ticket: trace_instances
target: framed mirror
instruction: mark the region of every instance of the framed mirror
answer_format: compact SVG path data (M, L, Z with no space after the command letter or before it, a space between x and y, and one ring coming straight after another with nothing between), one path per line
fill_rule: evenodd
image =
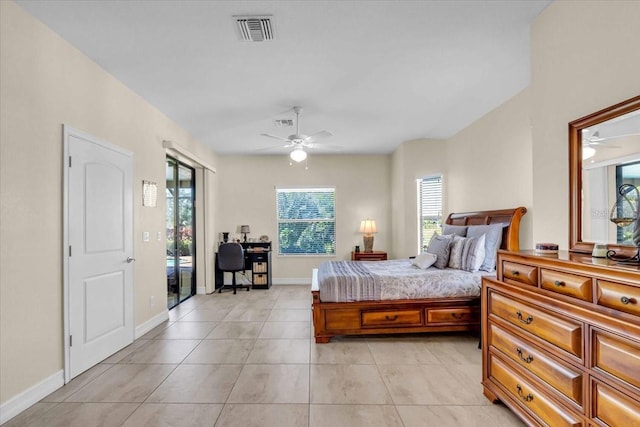
M595 243L604 244L621 255L632 256L638 248L629 240L634 226L618 227L610 220L610 211L616 201L619 187L625 183L640 186L640 95L569 123L570 220L569 229L569 249L574 252L591 253Z

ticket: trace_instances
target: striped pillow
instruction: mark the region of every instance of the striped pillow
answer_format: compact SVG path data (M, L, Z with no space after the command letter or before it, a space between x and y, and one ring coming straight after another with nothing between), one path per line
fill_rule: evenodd
M481 236L464 238L462 245L461 264L461 269L470 272L478 272L485 258L485 236L483 233Z
M453 235L452 243L450 249L450 255L448 265L449 268L458 269L462 269L462 254L464 243L466 239L458 235Z

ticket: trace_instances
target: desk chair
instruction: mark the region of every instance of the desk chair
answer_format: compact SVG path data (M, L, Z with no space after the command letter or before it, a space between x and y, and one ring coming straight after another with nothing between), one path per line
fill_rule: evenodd
M249 292L251 285L236 285L236 272L245 270L245 266L244 251L241 244L237 243L222 243L218 249L218 269L223 272L232 272L232 285L222 285L217 292L221 293L224 288L233 289L233 293L236 294L236 288L246 288Z

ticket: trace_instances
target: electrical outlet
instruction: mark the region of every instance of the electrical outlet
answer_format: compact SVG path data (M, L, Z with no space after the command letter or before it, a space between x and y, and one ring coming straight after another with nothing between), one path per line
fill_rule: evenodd
M150 307L154 307L155 305L155 296L150 296L149 299L149 305Z

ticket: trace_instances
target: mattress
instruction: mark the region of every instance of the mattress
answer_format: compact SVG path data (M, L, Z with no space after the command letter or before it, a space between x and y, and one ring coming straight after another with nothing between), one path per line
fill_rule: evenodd
M341 302L414 299L428 298L467 297L479 297L481 288L481 280L483 276L496 274L484 272L473 273L456 269L439 269L432 267L424 270L412 265L410 259L397 259L384 261L330 261L320 264L318 271L318 283L321 302Z

